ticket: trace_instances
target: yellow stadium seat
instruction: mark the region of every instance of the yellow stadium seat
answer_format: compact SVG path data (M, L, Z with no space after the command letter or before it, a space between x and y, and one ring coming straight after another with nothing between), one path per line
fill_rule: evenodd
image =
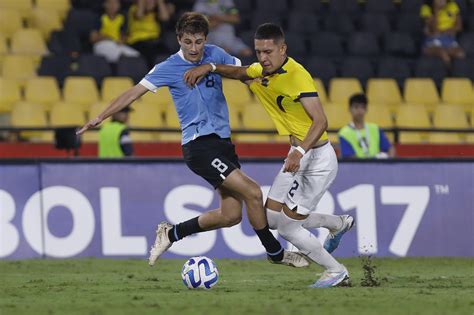
M101 97L102 101L110 102L124 92L133 86L133 80L128 77L105 77L102 83Z
M50 125L53 127L79 126L84 125L85 121L84 113L82 109L74 104L63 102L60 102L53 104L50 114Z
M165 109L165 126L168 128L173 128L177 130L176 132L166 132L160 133L159 138L160 141L174 142L178 142L181 141L181 129L179 119L175 108L173 104L168 104L168 105Z
M36 8L48 10L53 10L57 11L62 20L63 19L64 19L71 6L70 1L71 0L35 0Z
M81 106L84 111L87 111L92 104L97 103L99 99L98 92L95 80L91 77L66 77L63 90L63 94L65 102L70 103L77 104Z
M12 37L11 41L11 52L15 54L40 55L45 55L48 51L45 42L40 31L36 29L22 29L15 32Z
M157 104L153 104L141 102L134 105L134 111L130 115L129 126L133 128L159 128L164 127L161 110ZM131 133L131 138L135 141L149 141L158 140L161 135L157 132L137 132L139 131Z
M330 80L329 95L330 102L343 105L348 107L349 98L353 95L357 93L363 93L362 87L358 79L354 78L334 78Z
M18 80L22 85L26 80L36 76L36 72L34 60L31 57L22 55L7 55L3 61L2 72L2 76L5 78Z
M17 102L21 100L21 91L20 86L16 80L12 80L0 77L0 113L10 112L12 109L12 105Z
M173 105L173 100L169 91L168 87L161 87L155 92L157 93L154 93L150 91L144 94L138 101L145 102L143 103L155 104L166 110L167 106L172 105Z
M466 143L470 144L474 144L474 133L469 133L466 137Z
M449 133L434 132L430 133L428 138L428 142L434 144L457 144L464 143L465 137L457 133Z
M466 105L470 105L474 104L474 92L471 80L467 78L447 78L443 80L441 96L444 103Z
M31 12L33 5L33 4L32 0L0 0L0 9L13 9L18 11L22 18L27 19L30 17Z
M443 104L435 107L435 111L433 117L433 121L434 127L439 128L469 128L469 126L466 115L464 111L464 107L461 105L449 105ZM464 134L460 133L440 133L436 132L430 134L429 141L433 143L460 143L466 138Z
M252 98L251 94L247 85L237 80L228 79L224 78L222 81L223 89L226 100L229 107L235 107L241 111L245 106L247 104L252 102Z
M23 25L21 16L18 11L9 9L0 8L0 33L2 33L5 38L10 39L13 34L18 30L22 29Z
M87 113L87 119L91 119L96 117L110 104L107 102L99 102L91 105ZM97 142L98 140L98 131L88 131L81 135L81 137L82 141L87 142Z
M397 114L396 122L398 127L415 128L430 128L431 126L429 119L428 112L423 104L404 104L399 107ZM424 142L427 140L428 134L425 132L401 132L400 137L400 143L415 143Z
M228 106L229 118L231 130L232 129L242 128L241 118L242 116L242 112L240 108L236 106Z
M5 55L9 53L7 43L7 41L5 37L1 32L0 34L0 55Z
M46 114L43 109L41 105L27 102L18 102L13 105L11 115L11 125L14 127L47 127ZM22 138L26 138L30 140L41 140L52 139L52 132L38 131L24 131L20 133Z
M316 88L318 92L319 98L322 104L325 105L328 100L326 90L322 81L318 78L314 78L314 82L316 86Z
M342 107L343 106L331 105L327 105L329 106L324 106L324 111L326 115L328 122L328 128L330 129L334 129L338 130L352 121L352 118L349 112L348 108Z
M389 128L393 127L393 123L392 118L390 111L387 106L380 105L375 103L370 103L368 107L368 110L366 116L366 121L376 123L379 127L384 128Z
M31 18L31 27L38 29L41 33L44 39L49 39L51 31L53 31L62 29L62 23L59 15L57 11L50 9L40 9L36 8L38 9L33 10Z
M405 80L404 91L404 98L406 103L413 104L421 104L425 105L428 111L432 111L436 105L440 102L440 98L434 82L431 78L410 78Z
M25 88L25 97L26 101L43 105L43 106L46 111L50 111L52 105L60 101L60 91L56 79L53 77L37 77L27 80Z
M261 104L257 102L253 102L246 105L243 112L242 119L242 123L243 129L268 130L275 130L276 134L276 128L272 120L264 108ZM274 134L234 134L233 137L235 139L239 142L268 142L273 141Z
M384 78L382 79L369 79L367 85L367 95L369 103L370 108L374 108L373 104L381 105L389 107L390 111L395 112L397 107L402 103L402 98L400 90L397 83L394 79L388 79Z

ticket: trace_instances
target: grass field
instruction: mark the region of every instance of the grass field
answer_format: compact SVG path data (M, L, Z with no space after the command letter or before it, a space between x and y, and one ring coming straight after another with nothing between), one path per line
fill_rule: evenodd
M100 259L0 261L0 314L206 314L297 314L470 314L474 314L474 259L421 258L391 259L376 259L371 262L377 266L375 274L381 284L377 287L365 287L360 284L365 278L362 260L358 258L342 259L351 273L353 286L349 288L307 289L321 269L314 265L305 269L297 269L274 265L262 260L216 260L220 273L219 283L211 290L207 291L186 289L180 278L181 267L185 260L162 260L153 268L148 267L145 261L133 260L104 260Z

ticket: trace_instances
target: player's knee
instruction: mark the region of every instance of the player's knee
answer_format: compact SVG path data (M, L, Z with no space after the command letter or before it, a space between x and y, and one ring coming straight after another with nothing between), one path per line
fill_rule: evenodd
M257 202L263 203L263 195L261 190L259 186L255 184L255 185L253 184L249 187L248 191L247 196L248 201Z

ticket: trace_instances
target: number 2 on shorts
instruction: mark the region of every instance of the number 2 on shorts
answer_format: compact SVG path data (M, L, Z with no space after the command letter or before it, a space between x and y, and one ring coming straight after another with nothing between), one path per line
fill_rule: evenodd
M293 183L292 187L291 188L288 193L291 197L294 197L294 194L297 189L298 189L299 185L299 183L295 180Z

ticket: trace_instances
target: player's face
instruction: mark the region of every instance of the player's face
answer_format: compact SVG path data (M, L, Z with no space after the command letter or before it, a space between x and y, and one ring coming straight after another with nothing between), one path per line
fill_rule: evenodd
M286 58L286 51L287 45L283 42L276 42L272 39L255 39L254 43L255 45L255 49L258 61L262 66L265 73L269 74L274 72L280 68L283 64Z
M354 121L358 122L362 122L367 111L366 105L361 103L353 103L350 108L350 112L352 116Z
M204 50L204 46L206 42L206 36L203 34L194 34L184 33L182 37L178 39L179 44L183 53L185 59L191 62L195 63L200 61L203 55Z

